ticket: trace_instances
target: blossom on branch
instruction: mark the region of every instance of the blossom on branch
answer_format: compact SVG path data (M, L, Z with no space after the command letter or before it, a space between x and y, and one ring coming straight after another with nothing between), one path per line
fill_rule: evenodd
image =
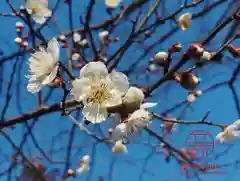
M110 8L114 8L118 6L121 2L123 0L105 0L105 2L106 6Z
M224 143L234 140L235 138L239 138L240 136L240 129L239 131L240 125L240 120L236 120L234 123L226 127L223 132L218 133L216 137L216 140L220 142L220 143Z
M116 141L120 139L127 138L132 135L134 135L140 133L145 127L149 127L151 123L151 119L153 118L152 114L147 110L148 108L156 106L156 104L154 103L145 103L141 105L140 109L139 109L135 111L131 114L129 116L127 119L122 121L122 123L118 124L111 134L111 139L114 141Z
M127 153L128 152L127 148L122 142L122 140L118 140L118 142L117 140L112 148L112 152L116 154L123 153Z
M192 22L192 14L188 13L184 13L186 14L182 14L178 19L178 22L179 26L181 29L181 30L185 31L191 26Z
M27 0L26 7L28 13L32 15L33 20L37 23L41 24L45 23L46 19L52 15L52 11L48 8L48 0Z
M29 70L30 74L25 77L29 78L29 82L27 86L28 91L32 93L35 93L40 91L43 85L47 85L51 83L55 78L57 74L59 66L58 67L58 62L60 51L58 42L56 38L54 38L50 41L49 41L47 49L45 49L42 47L40 47L40 51L35 52L29 59Z
M76 173L79 174L83 173L84 172L89 171L90 167L89 166L90 160L90 156L88 155L84 155L80 161L80 166L76 169Z
M83 111L82 112L86 119L93 123L101 123L106 119L107 115L107 108L115 106L122 104L122 98L126 93L129 87L128 79L126 75L120 72L113 71L109 74L105 64L99 61L100 62L91 62L85 65L80 71L80 77L72 82L72 87L71 93L77 101L81 102L82 101L84 105Z

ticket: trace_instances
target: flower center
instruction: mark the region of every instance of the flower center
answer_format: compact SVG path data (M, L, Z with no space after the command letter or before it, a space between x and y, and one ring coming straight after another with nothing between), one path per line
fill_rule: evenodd
M93 86L91 90L91 94L90 95L87 99L87 103L95 103L100 104L104 102L108 96L109 93L108 92L105 84L102 84L98 86Z

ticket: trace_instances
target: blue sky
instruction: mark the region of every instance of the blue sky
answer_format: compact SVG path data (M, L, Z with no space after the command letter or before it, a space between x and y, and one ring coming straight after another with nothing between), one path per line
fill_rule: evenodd
M74 133L74 139L73 143L77 148L72 151L71 160L71 167L75 168L80 158L85 154L95 154L92 171L79 176L79 180L97 181L98 176L102 176L107 180L123 181L128 180L135 181L139 180L146 181L176 181L187 180L182 174L178 164L173 159L168 165L164 160L162 154L155 154L151 156L144 174L140 176L147 157L151 154L151 149L142 143L150 139L153 143L157 143L155 139L151 138L145 133L140 137L136 139L134 144L128 146L128 154L124 155L114 156L109 147L102 143L94 144L92 139L77 128ZM15 61L18 61L17 66L18 71L16 72L13 85L11 89L12 99L9 107L6 113L5 118L14 116L36 109L38 105L37 95L29 94L26 89L27 79L23 76L28 73L27 60L30 55L27 54L16 59L9 60L4 64L1 96L0 99L1 105L5 105L6 92L10 77ZM226 124L234 122L238 117L230 89L227 87L222 87L211 92L204 94L189 108L181 118L185 120L200 120L208 110L210 113L207 119L214 122ZM228 0L203 17L194 20L190 29L185 32L179 30L170 38L165 41L161 42L145 57L141 61L140 65L134 69L137 72L147 65L149 58L159 51L166 50L173 42L181 42L184 50L191 42L203 40L216 25L220 18L224 18L231 14L229 4L234 1ZM51 148L52 141L57 137L57 141L54 146L55 152L51 155L53 160L64 160L66 157L66 152L69 138L69 134L63 133L72 129L72 122L67 118L61 116L60 113L53 113L39 118L32 131L34 136L41 148L47 151ZM197 71L197 75L202 79L198 89L209 87L215 83L227 80L231 75L234 68L238 63L238 59L234 60L230 54L224 52L223 64L209 65ZM172 83L166 83L155 91L152 98L149 100L158 102L158 106L153 108L153 112L161 113L181 101L186 99L187 91ZM20 20L10 17L0 17L1 28L0 39L0 48L4 53L3 57L19 50L14 41L16 36L15 29L15 23ZM62 1L54 16L50 23L43 31L44 36L48 39L61 33L68 32L69 28L68 19L68 8ZM214 138L219 131L219 128L197 125L186 126L180 125L175 133L169 137L169 140L175 147L180 148L184 147L186 138L189 133L195 130L205 130L212 134ZM112 34L120 38L120 42L115 44L109 48L109 55L118 49L128 36L130 29L130 24L122 21ZM144 53L142 46L136 45L128 50L117 70L123 70ZM235 181L239 179L238 177L239 171L233 167L229 167L227 175L199 175L203 180L220 181L231 180ZM88 4L89 0L73 0L73 10L74 28L79 28L83 26L79 24L79 17L85 10ZM105 11L104 0L98 0L93 9L93 13L92 24L98 24L109 18ZM211 163L224 164L239 159L239 141L236 141L230 151ZM163 17L178 9L183 0L173 1L165 1L159 6L159 12ZM156 32L152 38L144 43L145 46L149 45L168 32L171 28L176 26L175 22L168 22L158 28ZM229 30L230 26L228 26L215 37L206 47L209 51L214 51L220 46ZM18 125L16 129L6 131L9 135L18 146L27 127L23 124ZM0 154L0 160L10 159L3 155L11 156L13 151L4 137L0 138L2 156ZM30 136L23 148L26 156L40 154L33 142ZM137 81L134 75L130 77L133 83L137 83L142 85L146 85L158 79L159 74L149 80L143 76ZM60 101L63 94L61 89L56 89L46 104L52 104ZM181 12L200 12L206 5L216 2L212 0L206 0L198 7L183 11ZM230 145L218 145L216 142L214 152L211 156L213 158L227 149ZM7 13L11 12L5 1L0 1L0 12ZM54 165L44 160L43 163L50 168L56 168L64 169L63 165ZM65 49L61 49L61 61L66 62L67 58ZM15 8L19 8L23 1L17 0L11 0ZM0 165L0 171L7 169L11 163L7 162ZM100 126L105 134L107 128L110 123L107 121ZM159 121L153 121L153 129L159 132ZM177 117L183 109L179 109L171 114ZM100 136L99 128L91 126L88 128L92 130L95 129ZM174 55L174 62L179 59L180 54ZM51 0L50 7L54 7L56 0ZM48 93L49 89L45 88L43 93L45 97ZM235 86L237 93L240 88L237 81ZM13 174L18 175L21 167L18 168ZM113 170L110 170L110 166L115 159ZM148 3L143 10L147 12L149 5ZM240 41L239 39L232 44L239 45ZM98 31L94 32L96 43ZM132 0L123 0L124 3L130 3ZM235 1L235 7L240 5L238 1ZM79 71L75 70L75 76L79 75ZM6 180L6 177L1 177L0 180ZM193 65L190 61L186 66ZM60 131L64 134L59 135ZM30 125L33 120L29 121Z

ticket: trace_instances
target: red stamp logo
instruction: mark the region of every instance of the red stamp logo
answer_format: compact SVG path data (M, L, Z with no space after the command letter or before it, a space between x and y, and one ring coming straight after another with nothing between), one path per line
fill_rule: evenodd
M186 147L191 150L193 150L197 153L198 157L205 158L207 158L212 152L213 154L214 148L214 140L211 134L210 133L203 130L195 130L188 134L188 135L186 138Z
M187 149L195 152L198 159L199 160L206 160L214 151L214 139L212 135L208 132L204 130L194 130L188 134L185 141L185 145ZM205 170L205 171L201 173L208 174L224 174L227 172L224 170L222 170L222 166L219 164L209 164L203 163L205 164L200 163L197 165ZM194 168L194 166L187 164L183 164L182 167L186 173L187 170L188 172L190 168Z

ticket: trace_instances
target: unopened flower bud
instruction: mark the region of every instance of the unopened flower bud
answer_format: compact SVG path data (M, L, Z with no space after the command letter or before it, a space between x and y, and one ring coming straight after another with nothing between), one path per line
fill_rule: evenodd
M195 101L196 100L196 96L195 95L191 93L191 95L190 93L187 97L187 101L191 103Z
M122 142L122 140L120 140L116 142L112 148L112 152L116 154L123 153L127 153L127 148Z
M88 40L86 39L84 39L78 44L81 45L82 48L88 48L89 47Z
M23 28L24 26L25 25L21 22L16 22L16 28Z
M182 75L181 73L180 80L180 85L184 88L190 90L191 90L195 89L200 82L199 78L192 73L183 73Z
M178 22L179 26L182 31L186 31L191 25L192 23L192 14L190 13L184 13L186 14L182 14L178 19Z
M141 104L144 99L144 94L142 90L136 87L130 87L127 92L123 98L123 103L126 108L126 109L128 112L132 112L138 109L139 109Z
M113 9L117 7L120 3L122 0L105 0L105 3L107 7Z
M182 48L182 47L181 43L175 43L169 48L169 52L173 52L172 53L176 52L180 52Z
M111 136L114 130L111 128L109 128L108 131L109 136Z
M207 51L204 51L202 55L203 56L201 56L199 61L202 62L206 62L210 60L211 60L212 56L212 54Z
M201 90L197 90L196 92L195 90L195 95L198 96L202 95L203 92Z
M165 143L161 143L160 146L162 148L166 148L166 144Z
M168 53L164 52L158 52L154 57L154 58L153 62L160 66L163 66L167 64L168 60Z
M78 53L73 53L72 56L72 60L75 61L79 60L80 56L80 54Z
M28 46L28 42L26 41L25 40L22 44L23 47L27 47Z
M108 44L109 42L109 32L108 31L104 31L99 33L99 37L102 43L104 44Z
M193 57L199 57L203 55L204 49L202 45L200 44L195 43L190 45L188 50L188 54Z
M156 65L154 64L150 64L147 69L149 72L154 72L158 70Z
M64 35L60 35L59 37L60 41L65 42L66 40L66 36Z
M22 38L18 37L15 38L15 43L17 44L21 44L22 42Z
M77 174L71 169L70 168L67 172L67 176L75 176Z
M75 32L73 35L73 40L75 43L79 43L80 42L82 37L81 36L79 33Z

